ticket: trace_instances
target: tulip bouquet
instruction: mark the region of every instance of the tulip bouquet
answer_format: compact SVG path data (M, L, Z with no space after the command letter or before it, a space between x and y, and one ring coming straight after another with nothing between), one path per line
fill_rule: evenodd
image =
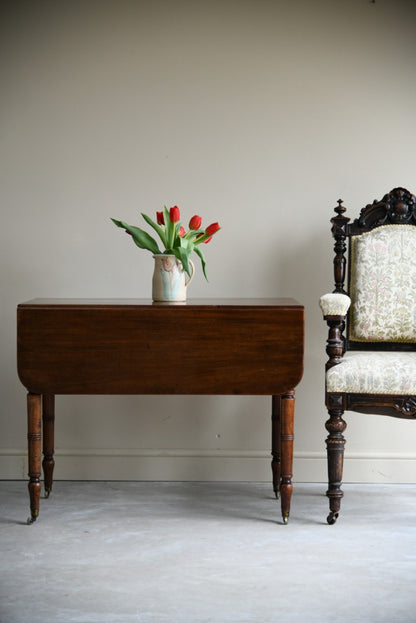
M202 218L196 214L189 220L189 231L185 230L180 221L180 211L177 205L168 210L165 205L164 210L156 213L156 222L142 212L142 217L157 233L165 249L161 251L156 240L145 231L138 227L129 225L122 221L111 219L117 227L123 228L132 238L137 247L151 251L154 255L169 254L173 255L181 262L186 273L190 276L190 255L194 252L200 257L203 272L206 279L206 261L200 245L209 242L213 236L220 228L219 223L211 223L206 229L201 228Z

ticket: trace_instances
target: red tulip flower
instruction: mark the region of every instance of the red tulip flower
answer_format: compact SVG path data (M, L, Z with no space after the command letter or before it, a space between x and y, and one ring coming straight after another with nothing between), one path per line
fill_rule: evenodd
M216 222L211 224L206 228L205 233L205 234L211 236L217 232L220 228L218 222Z
M164 216L163 211L158 211L156 212L157 218L157 224L160 225L164 225Z
M183 226L181 226L178 232L179 237L183 237L184 236L186 232Z
M209 238L204 241L204 245L205 244L209 243L212 239L212 236L209 237Z
M189 224L189 228L192 230L197 230L201 227L202 219L200 216L196 215L195 215L190 219Z
M178 207L179 206L174 206L170 208L169 214L171 222L174 223L178 222L180 219L180 211Z

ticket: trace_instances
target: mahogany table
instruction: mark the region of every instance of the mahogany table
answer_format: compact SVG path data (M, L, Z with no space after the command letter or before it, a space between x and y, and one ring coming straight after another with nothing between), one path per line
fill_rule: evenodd
M247 299L191 300L184 304L156 304L149 301L134 299L36 299L17 305L17 358L19 378L27 390L29 487L31 516L27 522L32 523L38 516L41 486L41 470L43 466L45 497L49 496L53 483L55 395L70 394L125 394L272 395L272 466L273 488L277 497L281 496L281 507L284 524L288 522L292 489L293 441L295 389L303 374L304 322L304 307L292 299ZM43 462L41 443L43 439Z

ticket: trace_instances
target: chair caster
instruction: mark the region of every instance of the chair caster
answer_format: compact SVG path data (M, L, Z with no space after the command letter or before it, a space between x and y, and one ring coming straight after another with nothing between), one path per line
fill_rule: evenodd
M338 518L339 514L339 512L331 511L328 516L327 518L327 522L330 526L331 525L335 524Z
M288 524L289 519L289 515L283 515L283 524L286 525Z
M49 489L45 489L44 496L45 499L48 499L50 495L51 491L50 487Z
M31 525L32 524L36 521L37 518L37 514L32 514L27 520L27 525Z
M280 494L279 489L275 489L274 492L276 499L279 500L280 498Z

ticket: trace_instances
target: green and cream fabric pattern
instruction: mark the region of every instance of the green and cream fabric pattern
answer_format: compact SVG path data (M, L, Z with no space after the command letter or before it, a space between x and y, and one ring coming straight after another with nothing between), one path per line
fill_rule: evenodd
M319 301L324 316L346 315L350 301L349 326L349 340L359 342L401 342L416 343L416 227L407 225L386 225L361 235L351 237L351 254L350 297L336 293L324 295ZM326 374L327 392L378 394L416 395L416 345L414 352L387 352L383 351L369 352L347 352L340 363L330 368Z
M389 342L416 342L416 264L415 260L416 240L416 227L407 225L387 225L361 235L351 237L351 271L350 294L352 301L350 313L349 338L354 341Z
M416 352L347 352L341 362L328 370L326 374L327 392L382 394L416 395Z

